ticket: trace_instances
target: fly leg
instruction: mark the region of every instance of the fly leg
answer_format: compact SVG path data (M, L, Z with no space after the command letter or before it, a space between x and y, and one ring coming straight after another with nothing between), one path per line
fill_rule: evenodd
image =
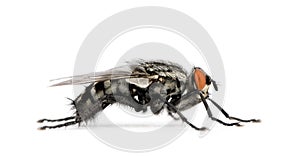
M180 119L184 122L188 124L190 126L196 130L202 131L207 130L209 130L205 127L200 127L200 128L196 126L189 122L185 116L171 103L167 102L164 103L168 104L166 105L172 109L170 110L172 110L179 115Z
M59 119L41 119L36 122L41 123L42 123L46 121L47 122L55 122L66 121L70 120L75 119L75 116L70 116L72 117L68 117Z
M65 127L76 124L77 124L81 125L79 124L83 121L82 120L79 115L77 111L73 114L75 114L75 116L65 117L67 118L53 119L41 119L37 121L38 123L49 122L54 122L67 121L69 122L65 122L65 123L52 126L43 126L38 128L38 130L52 129L56 128ZM70 99L72 101L71 106L72 104L75 108L75 101ZM69 121L72 120L74 121Z
M186 95L182 96L181 100L176 103L176 107L181 111L186 110L192 107L201 102L203 102L209 117L213 120L218 122L219 123L223 124L221 125L231 126L235 125L236 126L241 126L238 122L234 123L227 123L220 120L214 117L213 116L208 104L207 103L202 93L197 90L191 92Z
M75 114L77 115L73 116L59 119L41 119L36 122L41 123L42 123L46 121L47 122L54 122L67 121L69 122L65 122L65 123L52 126L43 126L38 128L38 130L52 129L56 128L65 127L76 124L77 124L81 125L80 124L82 121L80 117L76 111ZM72 121L69 120L74 120Z
M41 119L37 121L38 123L49 122L56 122L67 121L64 123L52 126L43 126L38 128L38 130L42 130L58 128L65 127L72 125L78 124L80 127L80 125L82 122L83 121L78 112L77 110L74 114L74 116L66 117L67 118L55 119ZM105 109L109 104L112 104L109 102L113 101L113 97L109 95L106 95L99 99L98 100L98 101L101 105L101 110ZM71 104L75 107L72 107L76 109L75 101L74 102L73 99Z
M201 91L199 94L201 98L201 100L202 100L207 112L209 117L214 121L216 121L221 124L227 126L243 126L241 125L237 122L233 123L229 123L223 122L224 121L218 119L214 117L213 116L208 104L206 101L206 100L202 94Z
M174 116L172 112L170 107L167 106L168 115L170 116L175 120L179 120L180 118Z
M207 99L210 100L215 107L220 110L225 117L231 120L236 120L242 122L260 122L260 120L258 119L252 119L246 120L230 116L224 109L213 100L209 98Z
M53 122L68 121L64 123L52 126L43 126L38 128L38 130L52 129L57 128L66 127L72 125L79 124L80 127L80 122L81 124L83 120L82 120L77 111L75 112L75 116L65 117L67 118L55 119L41 119L37 121L38 123L49 122ZM100 106L101 111L105 109L108 105L112 104L114 100L112 96L110 95L106 95L102 98L98 99L99 104L102 106ZM75 103L74 105L74 106L76 110ZM69 121L71 120L73 120L74 121Z
M76 119L73 121L65 122L65 123L52 126L43 126L38 128L38 130L52 129L56 128L65 127L76 124L79 124L83 121L79 118L73 117ZM47 121L54 122L56 121L45 119L47 120L40 120L37 122L41 121L39 122ZM58 120L61 121L61 119L57 119L58 122ZM72 117L67 117L70 118Z

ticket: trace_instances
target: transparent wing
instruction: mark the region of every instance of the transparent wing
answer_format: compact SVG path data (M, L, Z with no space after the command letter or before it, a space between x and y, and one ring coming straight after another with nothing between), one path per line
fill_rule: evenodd
M97 72L86 74L73 76L65 77L51 80L49 81L55 82L57 82L50 86L52 87L54 86L71 85L76 85L90 83L101 81L110 80L120 79L137 78L147 78L148 74L143 72L132 73L132 69L136 68L135 67L131 65L132 66L123 66L114 68L106 71L101 72Z

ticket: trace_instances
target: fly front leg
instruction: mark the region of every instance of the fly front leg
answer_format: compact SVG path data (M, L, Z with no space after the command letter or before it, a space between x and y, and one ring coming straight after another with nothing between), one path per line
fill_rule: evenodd
M176 108L181 111L186 110L192 107L201 102L203 102L204 105L208 114L208 115L212 120L217 122L223 125L228 126L241 126L238 122L230 123L223 122L223 121L218 119L214 117L213 116L213 115L206 100L200 91L196 90L195 90L183 96L182 97L180 101L176 104Z
M241 125L237 122L231 123L227 123L214 117L213 116L208 104L206 101L206 100L200 91L199 94L203 103L205 107L209 117L214 121L216 121L221 124L227 126L243 126Z
M204 127L200 127L200 128L196 126L189 122L185 116L171 103L167 102L165 102L166 105L171 108L171 110L178 114L181 120L196 130L201 131L208 130L208 128Z
M213 100L209 98L207 99L210 100L215 107L220 110L225 117L231 120L236 120L242 122L260 122L260 120L258 119L247 119L249 120L242 119L235 117L230 116L224 109Z

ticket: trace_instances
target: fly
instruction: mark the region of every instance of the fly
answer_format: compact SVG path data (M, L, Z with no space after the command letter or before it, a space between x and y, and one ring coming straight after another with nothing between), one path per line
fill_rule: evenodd
M177 114L181 120L196 130L207 130L207 127L198 127L191 123L181 112L186 110L202 102L206 109L208 116L214 121L226 126L241 126L240 122L261 122L257 119L252 119L246 120L231 116L219 105L209 97L209 87L211 86L218 92L218 87L215 81L203 70L198 67L194 67L189 74L179 65L175 63L163 61L137 61L123 66L117 67L106 71L58 79L62 81L52 86L55 86L89 84L89 86L78 96L74 100L70 99L75 110L74 116L58 119L44 119L38 120L38 123L49 122L54 122L65 121L65 123L52 126L43 126L38 129L41 130L57 128L78 124L89 121L95 117L97 113L101 112L110 105L117 103L132 107L136 112L145 111L150 108L151 112L154 114L159 114L162 110L166 109L168 113L172 118L177 119L173 114ZM228 123L214 117L208 104L209 100L227 119L234 120L236 122Z

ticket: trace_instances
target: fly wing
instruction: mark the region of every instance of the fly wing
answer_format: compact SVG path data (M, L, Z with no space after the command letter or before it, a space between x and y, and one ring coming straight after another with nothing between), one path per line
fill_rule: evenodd
M87 74L72 76L55 79L50 81L61 81L52 85L50 86L74 85L76 85L90 83L101 81L110 80L122 79L137 78L147 78L148 74L144 72L137 72L133 73L132 70L136 67L130 66L131 67L125 66L120 66L122 67L117 67L106 71L100 72L96 72Z

